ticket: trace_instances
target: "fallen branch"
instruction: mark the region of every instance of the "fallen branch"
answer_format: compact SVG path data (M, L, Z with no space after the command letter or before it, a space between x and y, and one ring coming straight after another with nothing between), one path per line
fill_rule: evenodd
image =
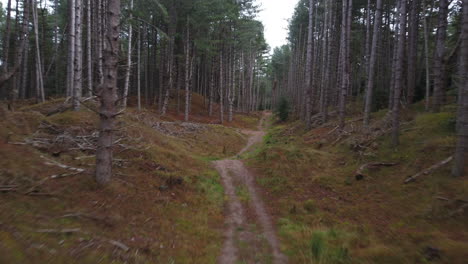
M13 192L17 191L17 186L13 185L6 185L4 186L0 186L0 192Z
M450 156L450 157L434 165L429 168L414 175L408 178L404 181L404 185L405 184L415 181L416 179L417 178L421 176L430 174L431 173L441 167L447 164L451 161L453 160L453 156Z
M45 164L51 166L56 166L61 168L64 169L76 172L77 174L85 171L84 169L72 167L58 162L54 160L47 158L46 157L41 155L40 157L46 160ZM53 178L57 178L62 176L59 175L54 175L50 177ZM67 176L69 176L68 174Z
M81 231L81 229L79 228L72 228L68 229L40 229L35 232L40 233L50 233L67 234L76 233Z
M108 242L113 245L117 247L126 252L130 250L130 248L121 242L114 240L109 240Z
M368 163L358 167L360 168L356 171L355 176L356 180L361 180L365 177L364 170L372 168L381 167L389 167L397 165L397 163Z

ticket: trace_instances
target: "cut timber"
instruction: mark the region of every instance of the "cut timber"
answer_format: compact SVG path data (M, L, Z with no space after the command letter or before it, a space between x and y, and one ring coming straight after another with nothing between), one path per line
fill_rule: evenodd
M371 168L382 167L389 167L397 165L397 163L368 163L358 167L360 168L356 171L355 176L356 180L361 180L365 177L364 172L364 170Z
M415 181L415 179L423 175L427 175L431 173L437 169L445 165L451 161L453 160L453 156L450 156L450 157L434 165L429 168L414 175L408 178L403 182L406 184Z

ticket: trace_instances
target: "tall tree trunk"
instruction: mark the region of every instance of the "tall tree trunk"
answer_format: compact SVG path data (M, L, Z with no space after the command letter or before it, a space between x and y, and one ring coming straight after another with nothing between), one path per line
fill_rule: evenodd
M313 0L309 0L309 16L308 37L307 44L306 71L305 82L306 88L305 86L306 92L306 104L305 109L306 125L309 130L312 128L311 117L312 113L313 93L314 95L313 82L313 67L312 63L314 59L313 55L314 41L313 32L314 34L313 16L315 1Z
M69 0L68 4L69 6L69 18L68 41L68 52L67 75L67 85L66 96L69 97L73 96L74 79L75 69L74 70L75 62L75 18L76 5L75 1L79 0Z
M24 57L22 60L22 77L21 75L22 80L20 90L20 97L21 99L25 99L26 98L28 83L28 76L29 56L29 42L28 40L25 44L24 51L21 53L24 53Z
M219 56L220 56L219 60L220 60L219 66L220 71L219 76L219 93L220 101L219 105L220 109L220 123L223 124L224 122L224 95L223 91L224 87L223 88L224 83L223 79L223 51L221 51Z
M391 74L390 83L388 109L393 109L395 84L397 67L396 69L397 62L398 46L398 35L400 31L400 22L401 16L399 12L399 11L401 7L401 1L399 0L397 4L397 13L395 16L395 39L393 47L393 53L391 65L392 72ZM387 29L390 30L390 27Z
M365 53L365 76L369 77L370 64L371 56L371 12L371 0L368 0L367 7L366 26L366 34ZM374 25L376 19L374 17Z
M141 111L141 53L142 45L141 32L142 28L140 27L138 30L138 37L137 44L138 42L137 53L137 103L138 111Z
M425 92L425 110L429 112L430 104L430 91L431 87L430 78L430 73L431 71L429 61L429 31L427 19L426 8L426 0L423 0L424 12L423 16L424 16L423 20L424 34L424 40L425 62L425 79L426 83Z
M73 97L73 110L77 112L80 108L80 103L82 95L82 88L83 80L82 82L83 65L83 61L82 38L82 24L83 18L82 20L83 6L83 0L75 0L76 9L75 10L75 49L74 68L75 72L74 74Z
M434 69L434 87L433 110L435 112L439 112L443 101L445 86L444 79L445 81L445 63L444 59L446 51L446 47L445 44L447 36L447 30L448 4L448 0L439 0L439 14L437 31L436 38L436 48L433 65Z
M392 144L395 146L399 145L399 139L400 117L400 104L401 94L403 82L404 60L405 48L406 30L407 18L407 4L406 0L400 0L400 8L399 12L400 16L400 31L398 36L398 40L397 59L395 67L396 71L395 80L395 85L393 105L392 118L392 122L393 126L392 131Z
M119 41L120 29L120 0L108 0L107 11L107 18L106 37L104 43L104 74L106 77L103 84L100 88L98 93L100 100L100 114L99 135L96 156L96 180L100 185L105 185L110 182L112 175L112 166L113 154L112 150L113 144L113 138L115 127L115 120L118 113L116 112L118 68Z
M343 8L342 31L342 41L341 39L342 47L342 73L341 90L339 96L339 128L344 129L345 124L346 104L346 100L350 85L351 84L350 77L351 72L350 71L350 35L352 15L352 0L344 0L343 3Z
M214 67L215 69L214 64L215 62L213 58L212 60L210 74L210 82L209 87L210 85L209 92L209 100L208 113L210 117L213 115L214 93Z
M132 70L132 46L133 28L133 24L132 26L133 20L133 11L134 1L130 0L130 9L129 26L128 39L127 60L127 64L124 89L122 104L125 109L127 106L128 96L129 92L130 78Z
M461 79L461 85L459 88L459 105L457 121L457 130L458 140L456 146L454 168L453 166L452 174L459 177L468 175L468 76L468 5L468 0L463 0L463 19L461 36L462 40L460 56L460 69L459 71Z
M417 68L418 49L419 29L419 20L420 0L412 0L411 5L409 27L408 58L407 83L407 102L412 105L415 95L416 82Z
M87 0L87 82L86 95L87 97L91 97L93 93L93 83L92 52L92 15L91 0Z
M4 37L2 41L3 45L3 54L2 73L4 74L8 72L9 55L10 51L10 46L11 26L11 0L8 0L7 5L7 13L5 25L5 30Z
M370 116L372 109L373 91L374 87L375 73L377 58L378 45L380 34L382 19L382 0L377 0L374 23L373 35L371 51L371 55L369 63L369 70L368 72L366 98L365 104L364 125L366 127L368 127L370 122Z
M104 14L104 0L96 0L98 1L97 6L97 30L97 69L98 85L102 85L104 82L103 59L104 37L104 18L103 20Z
M187 18L186 33L186 40L185 61L185 109L184 118L185 122L189 122L190 102L190 73L191 69L190 58L190 35L189 22Z
M45 102L44 86L43 81L42 61L41 58L41 51L39 43L40 36L39 33L39 29L37 9L37 5L35 1L36 0L31 0L32 2L31 9L32 7L33 20L33 24L35 36L35 42L36 54L35 58L36 64L35 62L36 70L36 98L38 102Z

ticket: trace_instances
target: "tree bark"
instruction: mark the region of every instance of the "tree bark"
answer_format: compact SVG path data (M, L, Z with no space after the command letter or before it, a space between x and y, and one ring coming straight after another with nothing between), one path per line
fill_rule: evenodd
M309 20L308 33L307 48L306 67L305 71L306 75L305 74L306 104L305 108L306 126L309 131L312 127L311 119L312 111L312 105L313 99L312 97L314 93L313 84L313 70L312 63L314 59L313 55L314 41L313 35L314 31L313 18L313 14L315 2L314 0L309 0Z
M68 52L67 75L67 85L66 96L69 97L73 96L74 79L75 69L74 70L75 62L75 10L76 12L75 5L75 0L69 0L68 4L69 6L69 18L68 41Z
M83 18L82 20L83 6L83 0L75 0L75 44L74 67L74 71L75 71L74 75L73 96L73 110L77 112L80 108L80 103L82 95L82 78L83 68L82 70L83 62L82 39L82 24Z
M93 93L93 82L92 51L92 15L91 0L87 0L87 80L86 95L87 97L91 97Z
M33 19L33 23L35 38L35 45L36 51L35 49L36 57L35 55L36 77L36 98L38 102L45 102L45 97L44 90L42 64L41 55L41 51L39 43L40 36L39 33L38 17L37 10L37 5L35 2L35 0L31 0L32 4L31 6L32 10Z
M100 119L98 145L96 155L96 181L103 186L109 183L112 176L113 142L113 138L115 127L115 120L118 113L116 114L118 66L119 40L120 30L120 0L108 0L107 11L107 18L106 37L104 43L104 75L105 77L103 85L99 89L98 95L100 99Z
M190 35L189 22L187 18L186 33L186 38L185 59L185 111L184 118L185 122L189 122L189 113L190 107L189 109L190 103L190 73L191 69L190 58Z
M224 83L223 79L223 51L221 51L220 56L220 61L219 86L219 93L220 101L219 105L220 109L220 123L223 124L224 122L224 98L223 87Z
M2 42L3 44L3 55L4 53L2 68L2 73L6 73L8 72L8 68L10 48L11 25L11 0L8 0L7 5L7 13L5 25L5 29L4 38Z
M392 142L393 146L399 145L399 138L400 116L400 105L401 93L403 82L404 61L405 47L406 34L407 10L407 4L406 0L400 0L400 11L399 9L400 17L400 31L398 37L397 59L395 67L396 71L395 76L395 84L393 105L392 118L393 127L392 130Z
M456 146L454 166L452 172L453 176L459 177L468 175L468 0L463 0L463 6L462 8L463 12L462 29L461 34L462 40L460 56L460 68L459 72L461 79L461 85L459 88L459 106L457 120L457 130L458 140Z
M426 6L426 0L423 0L424 10L423 18L424 36L424 40L425 62L425 81L426 85L425 90L425 110L429 112L430 106L430 94L431 90L430 75L429 52L429 31L427 19L427 15L425 10Z
M133 28L133 24L132 26L133 20L133 11L134 1L130 0L130 8L129 6L130 11L129 24L128 38L127 59L127 65L125 79L124 91L123 95L122 104L123 108L127 108L127 102L129 91L130 79L132 68L132 46Z
M383 3L382 0L377 0L374 23L373 35L371 51L369 66L366 96L365 104L364 125L366 127L368 127L370 122L370 115L372 110L373 94L375 76L375 72L377 57L378 45L380 34L382 19L382 7Z
M445 78L445 61L444 61L446 50L445 41L446 43L447 33L448 0L439 0L439 14L437 31L436 38L436 48L433 66L434 64L434 87L433 110L435 112L439 112L443 101L445 86L444 80Z
M408 48L408 54L407 87L407 103L411 105L414 101L416 84L416 80L418 51L419 27L419 20L420 0L412 0L411 5L409 26L409 30L408 37L409 35Z
M138 37L137 44L138 42L137 53L137 103L138 111L141 111L141 51L142 47L141 30L141 26L140 29L138 31Z
M339 127L341 130L344 129L345 124L346 104L346 100L349 89L351 83L350 74L351 76L350 61L350 36L352 16L352 0L344 0L343 3L343 8L342 31L342 41L341 39L342 47L342 76L341 89L339 95Z

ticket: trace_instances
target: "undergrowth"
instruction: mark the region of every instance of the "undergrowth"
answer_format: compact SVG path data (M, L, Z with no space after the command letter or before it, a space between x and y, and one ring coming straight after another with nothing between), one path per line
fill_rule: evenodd
M210 161L232 156L245 145L246 137L232 128L215 124L216 117L208 118L199 102L200 98L194 94L193 121L203 121L205 129L177 136L165 135L155 130L152 126L155 122L180 120L180 116L171 108L167 117L160 119L153 110L139 112L131 108L118 121L119 131L116 136L114 177L110 186L101 189L94 182L94 150L77 147L74 140L84 138L80 143L95 140L97 116L86 108L79 112L67 111L46 116L64 100L56 100L39 105L25 106L17 112L1 113L0 128L0 186L15 186L15 191L0 192L0 263L216 263L222 242L224 192L218 175L212 167ZM52 175L68 173L57 166L46 165L47 159L71 166L85 169L85 173L54 179L47 178ZM229 124L237 128L248 128L258 121L258 115L235 115L236 122ZM52 230L75 229L80 231L66 234L37 232L42 229ZM126 252L109 241L118 241L131 249ZM34 145L35 141L48 143Z
M450 176L450 164L429 175L424 175L414 183L403 185L405 179L449 157L454 151L455 138L454 107L447 107L439 114L421 112L419 104L403 112L401 143L396 149L392 147L388 132L364 146L360 143L366 136L360 129L359 114L348 118L347 134L339 135L334 121L308 132L300 122L273 124L264 140L265 145L250 154L248 164L259 172L257 182L266 190L268 203L274 210L278 219L277 224L285 252L289 255L290 263L429 263L464 263L468 257L468 213L458 210L468 198L468 184L466 179L455 179ZM360 166L372 162L396 163L396 166L365 170L364 180L356 180L355 173ZM387 118L384 110L373 115L373 122L378 123Z

